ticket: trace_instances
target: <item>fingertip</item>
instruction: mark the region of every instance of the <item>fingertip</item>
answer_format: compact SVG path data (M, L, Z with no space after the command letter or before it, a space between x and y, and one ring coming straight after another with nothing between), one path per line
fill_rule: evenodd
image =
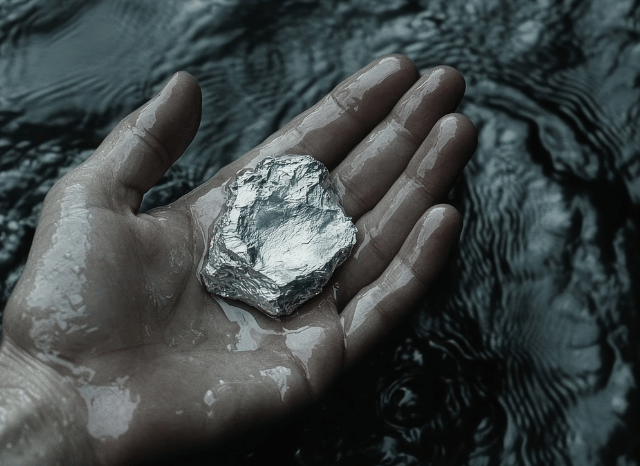
M425 75L438 75L438 81L439 93L441 96L440 105L448 112L454 112L460 104L464 96L466 89L466 83L464 78L460 72L454 68L446 65L439 65L425 72Z
M462 216L453 206L446 204L438 204L427 210L412 232L400 253L402 255L406 255L408 263L417 264L422 264L420 268L425 283L429 283L444 265L452 248L457 244L462 228Z
M158 96L162 94L166 90L176 86L180 86L186 90L192 92L196 95L201 96L201 90L199 85L196 79L193 75L186 71L181 70L174 73L165 83L157 94Z
M456 238L459 236L463 227L463 218L461 214L454 206L447 204L439 204L433 207L442 213L443 223L442 223L444 227L450 230L452 234L454 234Z
M427 210L424 216L423 226L426 228L427 224L433 225L433 229L443 230L443 234L448 236L453 234L458 235L460 234L463 224L463 218L459 211L451 205L447 204L437 204Z
M420 78L420 72L415 63L408 56L401 54L394 54L386 56L396 61L399 70L397 74L400 87L404 87L408 91Z
M397 102L415 83L419 78L419 74L414 62L404 55L395 54L383 56L375 60L345 81L332 92L333 97L345 108L349 108L353 116L367 122L369 126L376 124L394 107ZM357 103L365 103L366 100L367 105L357 105Z
M469 158L474 153L477 146L478 136L478 132L477 128L470 118L463 114L456 113L455 115L457 119L459 135L464 138L471 143L470 146L470 151Z
M418 69L415 63L407 56L403 54L397 53L389 54L379 58L380 61L385 60L391 60L395 61L398 65L399 70L414 82L419 78L420 74Z
M183 152L195 136L199 127L202 111L202 94L201 89L196 79L186 71L178 71L171 77L154 98L149 101L142 109L135 122L135 126L156 136L166 145L169 152L179 154Z
M184 85L192 85L195 90L196 88L199 93L200 87L196 79L193 75L188 72L184 70L180 70L175 72L169 80L170 81L174 79L174 78L180 82Z
M182 87L186 95L189 95L194 105L195 112L199 119L202 112L202 91L200 86L195 77L186 71L177 71L171 79L176 79L176 84Z
M443 176L440 180L447 179L447 185L453 181L470 160L477 147L478 133L476 128L469 118L462 114L456 113L449 113L436 122L432 131L423 144L426 150L424 158L416 157L410 163L417 172L424 174L425 167L432 167L434 157L445 167L447 172L454 177L452 180L450 176Z
M464 77L457 69L447 65L440 65L435 68L443 70L444 75L445 79L449 82L451 87L463 95L466 90L466 82Z

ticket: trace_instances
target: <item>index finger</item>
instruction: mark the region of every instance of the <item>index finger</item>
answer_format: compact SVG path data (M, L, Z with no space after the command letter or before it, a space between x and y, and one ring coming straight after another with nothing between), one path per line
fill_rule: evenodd
M283 153L305 155L310 155L322 162L329 169L334 167L383 119L387 116L397 102L419 78L419 73L411 60L404 55L389 55L374 61L342 82L315 105L292 120L262 143L239 159L223 168L209 181L202 186L205 190L220 186L241 169L258 159Z

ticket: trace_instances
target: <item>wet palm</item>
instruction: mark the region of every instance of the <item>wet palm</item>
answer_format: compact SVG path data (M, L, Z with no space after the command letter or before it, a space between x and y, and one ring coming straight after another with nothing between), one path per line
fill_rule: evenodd
M194 136L200 119L200 90L191 76L178 73L157 97L122 121L91 158L56 184L47 197L27 266L5 312L4 345L44 364L75 386L86 409L89 438L100 462L119 462L181 445L209 442L290 412L319 396L344 368L357 360L409 311L442 265L460 230L460 217L451 206L433 206L445 194L474 150L476 134L472 124L460 114L446 115L456 109L465 88L456 71L440 66L419 79L412 62L403 57L392 56L377 60L338 86L330 95L200 187L169 206L140 215L138 211L143 196L181 154ZM344 197L345 210L356 220L360 235L352 257L335 273L333 285L285 320L273 320L244 304L213 298L199 282L198 271L206 252L208 233L224 201L224 185L237 171L263 157L285 152L312 155L326 164Z

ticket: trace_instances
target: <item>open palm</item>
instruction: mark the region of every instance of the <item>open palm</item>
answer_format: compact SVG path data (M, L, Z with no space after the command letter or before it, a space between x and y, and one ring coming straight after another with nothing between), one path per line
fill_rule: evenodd
M408 312L441 267L461 228L460 216L452 206L438 205L474 151L477 133L469 120L454 112L464 93L464 80L453 68L435 67L420 79L412 62L403 56L389 56L377 60L336 87L328 96L197 189L172 204L143 214L138 212L142 198L180 156L198 130L201 108L200 90L193 77L178 72L155 98L122 121L88 160L57 183L45 201L27 266L5 310L3 350L17 352L54 372L76 388L93 450L100 464L125 462L174 447L215 441L287 413L316 398L337 376L383 337ZM358 225L358 242L350 258L337 271L325 291L284 320L271 319L244 304L211 296L200 282L198 272L206 254L211 227L224 203L224 185L242 168L255 165L262 158L283 153L312 155L326 165L343 196L345 210Z

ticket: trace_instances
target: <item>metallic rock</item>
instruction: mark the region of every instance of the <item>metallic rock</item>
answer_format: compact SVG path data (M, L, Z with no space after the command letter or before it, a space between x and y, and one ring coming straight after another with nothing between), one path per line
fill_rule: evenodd
M208 259L200 273L209 292L245 302L272 316L289 315L301 304L321 292L336 268L345 261L356 241L356 227L345 214L340 197L324 165L310 156L294 155L282 155L263 159L254 170L241 171L227 188L227 199L225 209L215 225L210 245Z

